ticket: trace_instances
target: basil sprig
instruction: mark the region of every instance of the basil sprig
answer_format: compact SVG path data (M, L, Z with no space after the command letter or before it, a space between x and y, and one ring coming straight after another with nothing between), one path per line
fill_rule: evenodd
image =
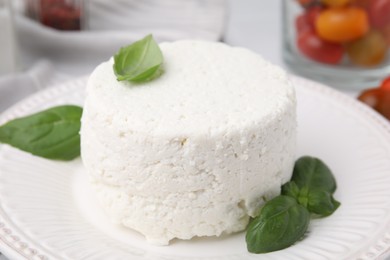
M256 253L265 253L280 250L290 246L303 237L308 227L310 219L310 213L316 214L322 216L330 216L341 204L332 197L336 189L336 181L329 168L320 160L313 157L305 156L298 159L295 164L293 174L291 180L282 186L282 195L279 196L265 203L258 216L252 220L248 227L246 236L247 248L249 252Z
M304 206L312 213L322 216L329 216L339 207L340 203L333 198L333 194L336 189L336 181L330 169L320 159L307 156L305 156L298 159L295 164L291 181L282 186L282 194L294 197L300 204Z
M113 69L118 81L126 81L139 83L151 80L161 75L162 71L163 55L158 45L153 38L151 34L144 38L128 46L121 48L118 53L114 57L114 62Z
M55 107L24 117L13 120L1 126L0 127L0 143L8 144L14 147L32 154L49 159L68 161L80 156L80 137L79 133L81 124L80 121L82 113L82 108L74 105L64 105Z

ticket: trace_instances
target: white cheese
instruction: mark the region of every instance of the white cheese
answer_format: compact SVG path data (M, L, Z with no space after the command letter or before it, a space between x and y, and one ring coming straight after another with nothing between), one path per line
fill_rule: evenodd
M290 179L295 156L296 136L296 103L294 90L284 72L248 50L230 47L224 44L196 41L181 41L160 44L164 57L164 73L158 79L138 85L117 81L112 69L113 59L98 66L90 77L87 88L87 94L82 121L81 144L83 161L101 204L112 220L142 233L153 244L168 244L172 238L189 239L195 236L211 236L243 230L246 226L250 216L254 216L264 201L279 194L281 185Z

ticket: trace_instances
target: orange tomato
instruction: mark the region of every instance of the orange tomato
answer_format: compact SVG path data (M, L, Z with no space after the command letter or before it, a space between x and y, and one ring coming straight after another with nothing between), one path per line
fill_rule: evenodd
M318 34L322 39L333 42L340 43L351 41L357 39L361 37L367 33L369 29L369 24L367 15L364 9L357 7L349 6L351 7L333 8L329 8L323 11L318 17L316 21L316 30Z
M352 62L358 65L365 66L372 66L380 64L384 59L386 55L387 51L387 44L383 36L380 32L373 30L368 33L363 37L357 40L346 45L346 50L349 57Z
M350 2L350 0L321 0L322 3L330 7L339 7L344 6Z

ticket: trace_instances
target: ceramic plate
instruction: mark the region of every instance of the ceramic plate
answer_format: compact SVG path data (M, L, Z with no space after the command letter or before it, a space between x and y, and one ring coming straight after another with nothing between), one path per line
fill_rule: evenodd
M81 161L57 162L38 158L5 145L0 146L0 250L13 259L108 259L171 260L200 259L204 260L275 259L384 259L390 247L390 124L381 117L356 101L333 90L313 82L298 78L293 78L297 87L298 105L298 155L310 155L320 157L330 166L336 176L338 187L335 197L343 204L331 217L313 220L310 225L309 231L303 240L287 249L263 255L256 255L247 253L244 236L244 232L219 238L199 238L188 241L174 241L170 246L162 247L150 246L138 233L110 224L89 191ZM83 78L39 93L13 107L1 116L0 124L17 117L60 104L82 104L86 79Z

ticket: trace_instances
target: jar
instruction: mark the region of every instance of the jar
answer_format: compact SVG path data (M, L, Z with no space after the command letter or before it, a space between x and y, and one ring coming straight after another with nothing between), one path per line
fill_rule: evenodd
M350 89L362 89L378 85L384 78L390 75L390 0L283 0L282 12L283 22L283 58L285 62L292 71L312 79L323 82L331 86Z
M85 26L85 17L84 0L27 0L27 15L32 18L44 25L55 29L62 30L82 30Z

